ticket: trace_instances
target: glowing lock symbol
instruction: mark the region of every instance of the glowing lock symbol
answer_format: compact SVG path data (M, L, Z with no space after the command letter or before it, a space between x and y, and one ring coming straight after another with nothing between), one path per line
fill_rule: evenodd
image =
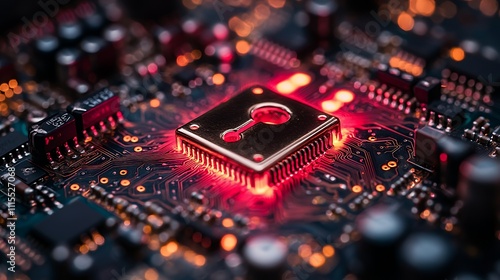
M249 111L250 119L237 127L232 129L227 130L222 133L221 138L226 142L230 143L237 142L242 139L243 133L258 123L262 123L270 125L278 125L283 124L290 120L292 113L290 109L282 104L270 102L265 102L253 106Z

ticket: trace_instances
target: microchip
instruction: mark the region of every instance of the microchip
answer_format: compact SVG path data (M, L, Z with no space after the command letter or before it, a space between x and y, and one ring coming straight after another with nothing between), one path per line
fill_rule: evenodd
M22 181L27 184L30 185L36 182L48 174L42 169L33 164L27 160L25 160L14 166L16 167L15 168L15 172L16 176L17 177Z
M33 126L30 132L30 143L31 151L35 157L45 160L54 156L57 157L55 158L62 156L60 152L69 150L69 143L74 146L77 140L77 131L74 117L70 114L65 112L63 113L58 113L50 117L49 117ZM56 153L52 155L51 153Z
M451 70L451 71L475 80L489 86L496 88L498 88L500 83L500 72L497 70L500 68L500 64L496 61L489 60L481 56L472 54L467 54L462 61L457 61L449 59L447 64L447 68Z
M74 245L80 240L82 236L90 232L91 230L99 228L105 221L105 217L99 212L91 207L80 199L77 199L51 215L47 217L32 229L32 234L41 241L51 246L62 244Z
M2 163L5 164L9 163L22 157L28 152L28 146L27 144L28 138L24 135L16 131L12 131L4 136L0 137L0 158Z
M68 107L68 111L75 117L79 137L81 140L85 138L88 130L90 130L94 136L97 136L99 130L105 129L107 124L113 129L115 125L115 120L119 121L122 117L120 110L120 98L107 88L104 88L76 102L72 105Z
M334 137L340 137L340 121L335 117L326 114L302 103L279 94L261 86L255 86L245 90L240 94L221 104L199 117L178 128L176 132L178 149L190 157L210 168L217 171L246 186L256 188L278 184L297 172L320 156L333 146Z
M413 34L408 34L406 38L401 47L402 50L406 52L424 60L428 64L438 57L445 43L441 40L426 36L421 36Z

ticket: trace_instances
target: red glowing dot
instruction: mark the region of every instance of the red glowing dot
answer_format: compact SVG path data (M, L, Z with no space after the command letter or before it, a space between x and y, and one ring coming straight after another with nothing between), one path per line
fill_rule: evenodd
M147 68L149 73L151 74L155 74L157 72L158 68L158 66L156 64L152 63L150 63Z
M340 109L343 105L343 103L339 101L335 100L325 100L327 101L323 101L321 105L324 112L334 112Z
M309 74L301 73L297 73L293 75L288 79L292 84L293 84L298 87L302 87L308 85L311 81L311 76L307 75Z
M288 79L277 84L276 89L282 94L289 94L293 92L297 89L297 86L289 81Z
M348 90L339 90L335 95L335 99L343 103L348 103L353 101L355 96L354 96L353 92L352 92Z
M447 154L443 153L441 153L439 157L441 162L446 162L447 160Z

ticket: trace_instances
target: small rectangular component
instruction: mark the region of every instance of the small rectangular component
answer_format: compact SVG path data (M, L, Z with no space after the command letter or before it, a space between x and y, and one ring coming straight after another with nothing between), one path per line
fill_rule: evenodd
M388 67L388 65L382 64L378 66L377 74L377 78L382 82L388 85L396 87L402 90L408 91L414 85L415 81L414 77L410 74L404 73L397 69Z
M63 113L58 113L34 125L30 132L30 146L32 154L37 158L45 160L52 157L51 153L56 152L58 158L62 151L66 151L69 149L68 142L75 144L77 140L76 135L77 132L76 127L75 120L71 114L65 112Z
M20 180L16 177L12 177L12 174L6 173L1 176L2 183L3 183L5 187L3 191L4 193L7 188L8 187L12 187L14 185L16 198L24 202L28 202L33 200L35 196L35 192L34 189L29 186L25 183ZM13 180L11 179L14 178Z
M16 131L12 131L1 137L0 138L0 153L1 163L5 164L9 163L22 157L28 152L28 144L27 146L28 139L26 136Z
M340 122L338 118L326 114L300 102L291 99L260 86L254 86L177 129L176 133L178 149L190 157L210 168L229 177L233 180L247 186L257 188L265 186L278 184L302 169L333 146L333 139L340 136Z
M43 177L47 175L47 173L42 169L33 164L29 161L28 160L24 160L14 166L15 167L15 171L16 177L17 177L26 184L31 185L36 182L43 178Z
M83 200L79 198L72 202L34 226L32 230L32 234L41 241L51 246L62 244L73 245L79 241L83 235L89 233L92 229L96 229L103 225L105 220L105 216L82 201Z
M68 111L75 117L79 138L84 139L87 129L93 129L95 134L98 132L94 128L99 127L102 129L106 122L112 123L111 126L114 126L114 117L121 118L120 107L120 100L118 96L114 94L111 90L104 88L94 93L89 96L78 101L74 104L68 107Z
M432 77L426 77L425 79L420 81L414 86L413 90L415 98L421 103L427 104L431 102L439 99L441 94L441 82L439 79Z
M439 161L438 146L438 141L446 135L443 131L434 128L429 126L425 126L420 128L415 131L415 150L414 155L419 162L431 167L436 167Z

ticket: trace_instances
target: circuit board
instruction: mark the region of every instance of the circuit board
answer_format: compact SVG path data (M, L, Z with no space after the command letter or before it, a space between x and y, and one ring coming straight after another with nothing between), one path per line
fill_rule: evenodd
M497 0L444 1L440 0L185 0L181 1L131 0L75 1L45 0L1 4L0 83L0 279L259 279L500 279L500 73L499 8Z

